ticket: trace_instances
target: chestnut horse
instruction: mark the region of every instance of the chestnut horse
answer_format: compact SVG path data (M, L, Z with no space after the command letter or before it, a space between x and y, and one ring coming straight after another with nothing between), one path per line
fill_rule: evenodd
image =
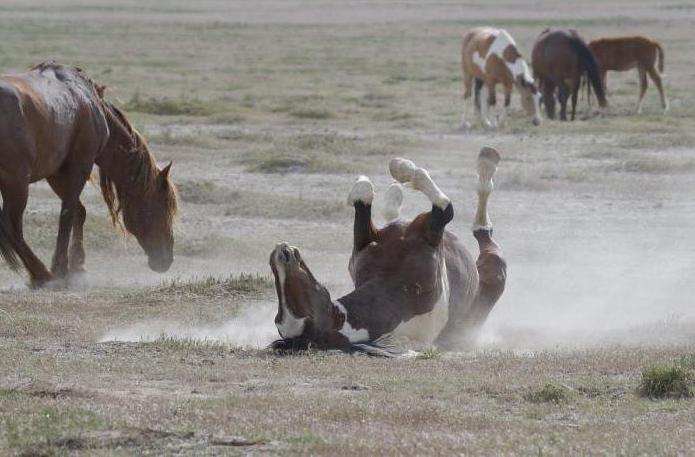
M354 206L354 246L348 267L356 290L334 301L324 286L318 282L297 248L284 243L278 244L270 255L270 266L274 275L279 304L275 322L281 338L272 345L277 349L329 348L389 355L379 343L387 336L406 337L412 341L427 345L433 343L444 349L454 349L473 343L478 330L503 292L506 279L506 265L499 247L492 239L492 228L487 213L487 201L493 187L492 178L500 157L493 148L483 148L478 161L478 210L472 231L481 249L477 263L457 238L445 228L455 215L449 199L434 182L427 171L404 159L393 159L389 166L391 174L396 180L424 193L432 203L432 209L409 221L395 219L379 230L372 221L371 212L374 190L371 181L363 176L356 181L348 197L348 203ZM397 216L402 197L400 184L394 184L387 194L388 215Z
M167 271L173 260L173 221L177 206L175 189L168 177L171 164L159 171L142 137L130 124L122 111L103 99L104 87L96 84L79 69L48 62L36 66L26 73L0 76L0 109L3 114L0 120L0 188L3 204L0 214L0 251L11 267L18 268L20 259L29 273L32 286L38 287L54 279L64 278L70 273L83 271L84 262L83 233L86 211L79 199L95 163L99 166L102 193L115 224L122 212L124 227L135 236L149 258L149 266L156 271ZM50 273L29 246L23 237L23 215L27 202L29 184L45 178L62 201L56 247Z
M628 36L624 37L601 38L590 41L589 46L596 58L600 68L603 85L606 90L607 71L627 71L637 67L640 80L640 93L636 111L637 115L641 113L643 100L648 85L647 74L652 79L660 94L662 108L665 114L668 110L668 103L665 96L661 75L664 70L664 52L662 47L659 43L644 36Z
M466 121L465 106L466 100L470 99L473 84L475 80L475 92L474 103L479 113L482 124L488 128L493 126L488 115L489 106L496 106L496 84L503 84L505 98L501 124L504 122L511 99L512 88L516 87L520 94L522 106L527 114L531 116L533 124L537 126L541 123L539 102L540 96L529 70L528 66L520 53L514 40L506 30L484 27L472 29L464 36L462 46L462 66L464 85L464 112L462 122L462 128L467 128L471 125ZM483 93L481 106L480 99L480 93L481 89Z
M560 113L560 120L567 120L566 111L568 99L571 95L572 108L571 119L575 119L577 98L581 83L583 78L587 78L595 92L601 108L605 108L607 104L598 64L591 50L575 30L564 31L560 30L553 31L546 29L538 37L532 51L532 64L534 75L539 83L548 118L555 119L555 94L556 88L561 108Z

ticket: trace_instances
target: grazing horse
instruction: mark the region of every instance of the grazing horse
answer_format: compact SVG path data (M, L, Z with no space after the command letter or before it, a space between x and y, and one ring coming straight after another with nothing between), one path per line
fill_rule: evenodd
M465 106L465 101L470 99L473 84L475 80L475 91L474 104L479 112L481 121L484 126L489 128L493 126L488 115L489 106L496 106L496 87L498 83L503 85L505 96L502 123L511 101L512 88L516 87L520 94L522 106L528 115L532 117L533 124L537 126L541 124L539 101L540 95L531 75L527 64L521 55L514 40L506 30L483 27L472 30L464 36L462 46L462 66L464 85L464 112L462 122L462 128L469 128L470 124L466 121ZM483 93L483 102L481 107L480 96L481 89Z
M397 181L425 194L432 203L432 209L409 222L398 218L379 230L370 218L374 192L373 185L367 177L361 176L355 183L348 197L348 203L354 206L354 243L349 269L355 287L354 291L336 300L314 276L297 248L284 243L278 244L270 255L270 266L274 275L279 304L275 322L281 338L272 345L277 349L302 349L308 346L385 354L379 343L387 336L405 337L421 344L434 344L444 349L453 349L473 343L477 332L504 290L506 278L506 265L499 247L492 239L492 227L487 215L487 201L493 187L492 178L499 160L499 154L493 148L483 148L478 161L478 207L473 230L481 252L476 262L457 238L444 228L453 218L453 207L449 199L434 182L427 171L404 159L393 159L389 166L391 174ZM400 184L395 183L387 194L388 216L398 217L402 195Z
M539 86L541 90L548 118L555 118L555 90L558 90L558 99L561 105L560 120L567 120L566 111L568 98L571 94L572 108L571 119L575 120L577 97L583 77L588 79L596 94L601 108L605 108L607 104L605 97L604 88L601 82L599 66L591 50L575 30L564 31L560 30L553 31L546 29L538 37L532 51L532 65L535 78L539 81Z
M64 278L70 273L83 271L84 262L83 233L86 211L79 197L90 175L94 164L99 165L101 189L114 224L118 222L121 212L124 227L135 236L149 258L149 266L156 271L167 271L173 260L173 221L177 206L175 189L169 178L170 165L159 171L142 137L129 123L123 112L102 98L104 87L93 82L80 69L47 62L38 65L26 73L0 76L0 183L3 205L0 211L0 253L15 270L21 261L29 273L32 286L38 287L54 279ZM27 202L29 184L45 178L62 201L56 247L50 273L29 247L23 237L23 215Z
M599 65L604 89L606 89L607 71L627 71L637 67L640 79L640 93L636 111L637 115L641 113L643 100L648 85L647 74L652 79L660 94L662 108L665 114L668 109L668 105L663 88L661 74L664 70L664 52L662 47L659 43L644 36L628 36L624 37L601 38L590 41L589 46L596 58Z

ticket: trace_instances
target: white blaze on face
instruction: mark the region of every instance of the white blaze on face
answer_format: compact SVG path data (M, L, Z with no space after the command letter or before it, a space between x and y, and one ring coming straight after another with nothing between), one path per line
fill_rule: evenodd
M280 294L279 298L282 311L282 317L280 322L275 324L282 338L291 338L299 336L303 333L306 318L298 318L292 314L287 305L285 293L285 282L286 276L283 263L277 257L281 251L277 250L274 259L280 285Z
M369 341L369 333L367 329L356 329L351 326L348 321L348 314L346 309L343 304L338 301L334 301L333 304L345 317L344 323L342 327L339 331L342 335L346 337L351 343L356 343Z
M400 324L393 332L395 336L408 338L408 339L425 344L432 344L441 332L449 319L449 307L450 289L445 259L442 258L440 265L440 288L441 292L432 310L428 313L417 315L407 321Z

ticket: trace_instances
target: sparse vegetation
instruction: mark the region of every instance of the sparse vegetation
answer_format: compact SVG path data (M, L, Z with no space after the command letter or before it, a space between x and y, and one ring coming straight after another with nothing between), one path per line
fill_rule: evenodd
M205 102L196 99L180 98L170 98L142 97L138 91L128 101L124 107L127 111L167 116L175 116L179 115L196 116L207 116L217 112L221 109L212 102Z
M209 276L190 280L184 280L174 279L163 283L156 290L160 292L171 294L189 294L205 296L220 296L234 295L251 292L258 292L267 290L274 286L274 281L269 276L254 274L241 273L237 275L231 275L225 278Z
M558 404L568 401L569 397L569 391L566 387L547 382L541 389L527 393L524 398L528 401L534 403L542 403L546 402Z
M691 371L680 366L653 366L642 371L641 380L639 390L640 395L653 399L670 398L688 398L694 396L695 379Z

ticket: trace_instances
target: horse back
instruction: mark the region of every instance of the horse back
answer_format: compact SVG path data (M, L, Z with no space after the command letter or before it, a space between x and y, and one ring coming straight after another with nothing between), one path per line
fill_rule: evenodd
M2 136L2 147L8 151L17 167L29 166L30 170L17 170L23 173L30 171L32 181L36 181L53 175L77 149L90 151L83 153L77 150L79 157L84 155L85 162L95 160L93 156L103 146L108 135L108 129L98 96L86 81L82 81L75 75L70 75L67 67L57 66L37 67L26 73L0 76L0 105L4 114L0 120L0 132ZM7 161L3 161L3 168L10 166Z
M625 71L633 68L637 66L650 68L654 66L657 58L658 48L661 46L655 41L643 36L627 36L623 37L610 37L594 39L588 44L599 63L603 71Z

